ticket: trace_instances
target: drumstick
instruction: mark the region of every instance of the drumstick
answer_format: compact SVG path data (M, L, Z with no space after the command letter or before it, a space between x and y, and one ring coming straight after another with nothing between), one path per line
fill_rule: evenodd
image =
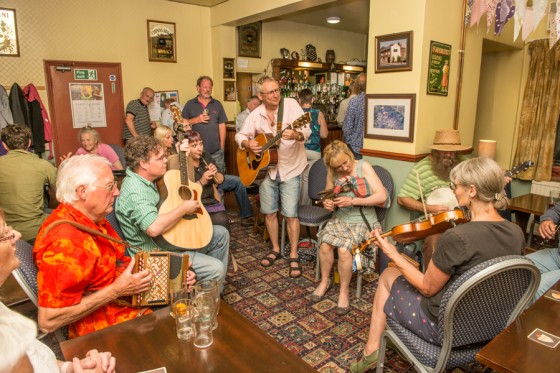
M209 165L202 156L201 159L205 165L207 169L209 166ZM215 184L219 184L217 179L215 175L213 175L213 180Z

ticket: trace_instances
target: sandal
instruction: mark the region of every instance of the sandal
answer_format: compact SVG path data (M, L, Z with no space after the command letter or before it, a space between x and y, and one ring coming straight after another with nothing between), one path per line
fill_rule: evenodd
M288 259L289 263L289 277L293 278L297 278L301 276L303 272L302 268L299 262L299 258L290 258ZM291 263L295 263L297 264L295 267L291 266ZM299 272L298 274L294 275L293 272Z
M271 250L260 260L260 265L264 267L271 267L280 256L280 253L273 250Z

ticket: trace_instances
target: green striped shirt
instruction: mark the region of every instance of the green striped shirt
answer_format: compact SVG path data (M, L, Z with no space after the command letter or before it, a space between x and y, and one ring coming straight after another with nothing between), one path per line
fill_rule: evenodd
M158 248L151 237L146 234L148 227L155 221L158 216L158 211L157 207L160 197L155 184L145 179L127 167L125 177L122 184L119 197L117 198L115 206L117 218L127 241L133 245L141 247L145 251L151 251ZM138 250L134 248L127 249L129 255L134 255Z
M398 197L410 197L416 200L420 200L421 196L418 186L417 176L415 171L417 171L424 198L427 198L430 193L435 189L442 187L447 187L449 183L449 179L445 180L440 178L434 174L431 161L431 156L427 156L415 165L407 177L398 194Z

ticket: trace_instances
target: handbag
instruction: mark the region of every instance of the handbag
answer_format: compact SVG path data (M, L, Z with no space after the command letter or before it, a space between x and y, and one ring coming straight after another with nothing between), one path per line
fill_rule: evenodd
M135 256L135 264L132 273L137 273L146 269L150 270L152 277L150 287L147 291L129 296L120 298L113 301L115 304L133 307L160 306L169 304L171 292L180 290L186 281L186 277L189 266L189 258L188 254L173 253L160 251L153 251L147 252L136 246L132 245L126 241L121 240L74 221L66 220L60 220L52 223L46 227L44 233L45 235L54 227L61 224L68 224L78 229L93 235L102 237L108 240L121 244L125 246L139 249Z

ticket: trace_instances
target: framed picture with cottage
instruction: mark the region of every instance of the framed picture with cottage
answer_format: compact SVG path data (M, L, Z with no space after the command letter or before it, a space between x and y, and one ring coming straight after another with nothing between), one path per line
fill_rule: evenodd
M414 134L415 98L416 94L367 94L366 96L365 137L368 138L397 141L409 142L413 142Z
M376 56L375 73L380 73L402 71L412 71L412 62L413 32L411 31L406 32L377 36L375 37L376 43Z

